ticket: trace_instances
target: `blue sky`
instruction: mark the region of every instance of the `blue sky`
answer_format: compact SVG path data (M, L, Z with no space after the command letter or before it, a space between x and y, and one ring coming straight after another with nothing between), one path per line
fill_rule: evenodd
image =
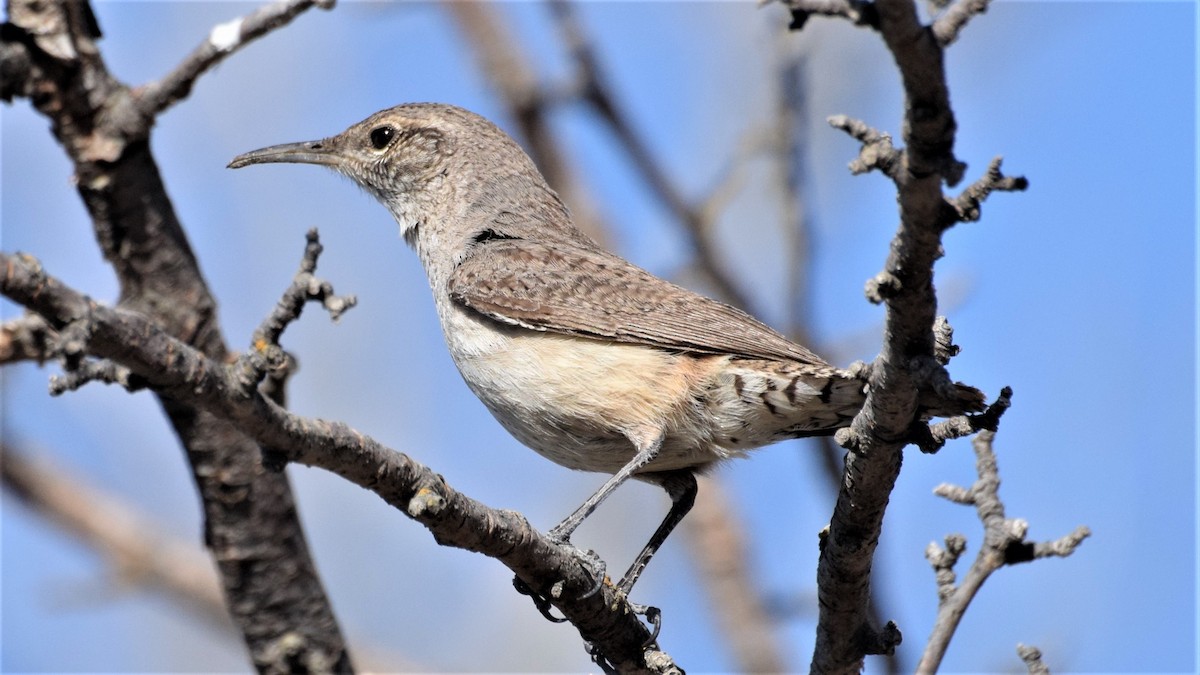
M936 276L942 304L964 349L951 374L993 393L1010 384L1017 392L996 444L1009 516L1029 519L1031 539L1053 539L1087 523L1095 533L1073 557L1002 570L983 587L946 658L946 672L1016 670L1015 643L1037 643L1056 672L1193 671L1196 663L1196 11L1188 2L998 2L970 24L946 60L959 129L957 151L973 180L999 154L1007 172L1030 178L1028 193L993 195L981 221L948 232ZM311 311L284 338L303 366L289 390L296 411L342 421L431 466L457 487L493 506L518 509L546 529L575 507L601 479L555 467L509 438L467 391L446 355L423 274L385 210L343 180L309 166L224 170L229 158L251 148L330 135L376 110L406 101L437 100L463 105L513 128L446 12L430 4L341 3L334 12L313 12L234 57L204 78L188 100L161 119L152 140L166 183L218 300L226 339L240 349L294 274L307 228L320 227L326 250L318 273L361 301L337 326ZM350 638L439 670L583 670L590 666L573 630L544 622L493 560L436 546L425 532L364 491L316 469L291 468L317 562ZM770 119L770 64L783 12L749 3L612 3L588 3L579 10L636 129L689 197L703 196L741 135ZM899 136L902 100L896 73L877 36L836 21L813 19L802 33L783 38L809 60L807 207L814 227L812 331L830 360L871 359L878 349L882 310L863 300L862 283L880 269L897 219L892 186L879 175L852 177L845 167L858 148L823 119L843 112ZM0 670L245 670L242 647L142 590L114 588L98 558L6 497L1 504ZM45 392L52 369L28 365L3 370L4 437L50 457L151 513L176 535L200 543L199 512L178 446L150 396L96 386L53 400ZM763 587L802 606L778 626L792 666L804 670L812 651L816 533L828 520L833 500L811 447L799 442L776 445L719 470L751 535L754 567ZM114 300L117 288L69 181L70 165L24 101L0 109L0 247L36 253L49 271L98 299ZM888 516L877 562L876 591L904 633L902 661L911 669L932 623L937 597L923 547L953 531L967 534L969 559L982 539L973 511L931 496L934 485L973 480L971 447L964 440L931 457L909 452ZM686 281L687 239L584 107L564 105L552 120L613 231L612 247L657 274ZM232 3L99 3L105 57L118 77L135 85L160 76L219 24L254 7ZM785 324L787 260L764 166L756 165L718 226L722 252L768 324ZM670 543L639 584L636 599L665 609L663 646L692 673L731 669L682 539ZM667 506L657 489L630 485L604 506L575 537L619 568L632 557ZM496 5L548 82L566 76L566 64L540 4Z

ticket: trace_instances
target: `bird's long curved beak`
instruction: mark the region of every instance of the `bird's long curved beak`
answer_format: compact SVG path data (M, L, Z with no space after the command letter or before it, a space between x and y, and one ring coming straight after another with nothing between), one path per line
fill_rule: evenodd
M338 162L338 156L327 138L323 140L282 144L267 147L247 152L237 156L226 167L236 169L254 164L273 163L299 163L329 166L335 166Z

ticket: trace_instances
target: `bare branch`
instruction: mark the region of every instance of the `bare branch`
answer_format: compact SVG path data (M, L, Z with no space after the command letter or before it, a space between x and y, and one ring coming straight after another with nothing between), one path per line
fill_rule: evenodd
M948 227L957 222L973 222L980 218L980 208L983 201L994 191L1024 191L1028 186L1028 180L1023 177L1007 177L1001 171L1002 158L996 157L990 163L985 175L968 187L956 198L946 201L952 210L952 217L948 218L944 226Z
M924 441L921 445L922 452L934 452L941 448L947 441L968 436L982 430L995 431L1000 418L1011 405L1012 389L1005 386L998 397L984 412L974 415L963 415L955 416L929 426L928 435L923 437Z
M1025 664L1029 675L1050 675L1050 670L1042 661L1042 653L1037 647L1018 644L1017 649L1018 655Z
M897 180L902 167L903 153L892 146L892 137L869 126L863 121L850 118L844 115L836 115L828 118L828 123L835 128L840 129L863 144L859 156L848 165L853 175L859 175L877 169L893 180Z
M732 509L721 483L704 475L698 499L683 526L693 544L694 562L710 597L713 611L720 628L719 633L728 640L739 673L777 673L787 671L786 662L775 634L776 630L759 593L752 583L753 575L748 568L748 548L743 529L730 514Z
M264 6L247 15L215 26L206 40L199 45L173 70L161 79L147 84L135 91L136 104L146 120L151 120L175 103L185 98L190 92L196 80L226 58L254 40L291 22L295 17L314 6L324 9L332 9L336 0L289 0L285 2L275 2Z
M970 19L977 15L985 13L991 0L958 0L932 23L931 30L939 45L944 48L952 44L957 38Z
M49 127L73 164L73 182L90 217L99 247L120 281L121 307L221 364L228 357L213 298L162 181L148 141L153 117L146 112L169 105L201 68L178 70L177 78L151 89L147 109L132 91L109 72L96 40L101 35L88 3L9 0L9 19L0 35L4 74L22 78L0 90L4 96L24 95L50 121ZM261 448L226 422L175 397L155 393L185 452L203 507L205 541L211 548L233 616L258 670L279 672L304 668L320 671L349 671L351 666L343 638L309 552L286 474L263 469ZM81 301L56 328L71 331L58 341L69 373L92 355L76 351L73 345L92 343L90 305ZM278 570L289 570L285 584Z
M78 363L63 376L55 376L50 379L49 391L52 396L57 396L69 391L73 391L91 382L100 382L106 384L116 384L130 392L136 392L144 387L144 382L128 369L108 360L100 360L94 361L86 360Z
M873 3L863 0L780 0L789 7L791 14L791 21L788 28L793 31L801 30L811 15L845 18L856 25L867 26L878 29L878 16Z
M212 562L197 545L188 545L167 534L123 503L44 461L34 461L0 441L0 476L6 489L31 507L51 518L100 553L112 565L122 582L142 584L164 592L179 604L208 623L227 631L232 627Z
M465 42L471 47L488 79L496 87L512 118L516 123L532 157L549 184L559 192L571 207L574 223L595 240L602 243L607 239L608 229L602 221L594 203L571 166L564 152L562 139L555 134L548 118L553 106L578 94L573 86L563 90L539 84L536 74L507 28L497 15L498 5L482 2L452 2L443 4L468 38Z
M1072 554L1075 550L1091 533L1089 528L1085 526L1079 526L1072 532L1056 540L1048 542L1039 542L1034 545L1032 559L1036 559L1048 557L1066 557Z
M57 337L42 317L35 314L27 314L0 324L0 365L30 360L35 361L40 365L57 355L52 346Z
M634 130L630 122L622 112L603 74L593 48L576 16L573 6L564 0L551 0L550 6L564 40L573 57L583 83L584 97L609 126L651 189L682 224L696 255L698 265L713 287L713 292L722 299L753 314L750 298L741 291L719 262L715 243L708 234L710 229L701 209L690 204Z
M710 228L718 219L738 193L744 183L746 170L751 161L771 147L777 140L774 135L761 130L750 130L743 135L732 156L727 159L718 177L705 196L699 200L697 210L699 223L706 228Z
M1072 533L1052 542L1033 543L1025 540L1028 524L1024 520L1006 518L1004 505L999 496L1000 477L993 448L995 430L983 430L974 438L973 445L977 459L976 466L978 479L970 489L941 484L934 492L957 503L974 505L985 530L983 545L959 587L954 586L953 567L965 546L965 539L960 535L947 536L947 551L943 552L933 543L926 551L937 577L939 608L936 622L917 669L921 673L936 672L962 617L970 603L988 577L1002 567L1049 556L1064 557L1070 555L1091 532L1082 525Z
M271 313L254 332L250 350L239 357L236 363L237 377L247 391L260 384L268 374L286 376L286 371L294 362L281 347L279 341L287 326L299 319L305 305L309 302L319 303L329 312L332 320L337 322L343 313L356 306L357 300L354 295L342 296L335 295L331 284L314 276L317 263L322 250L317 229L313 228L306 233L306 246L299 270Z
M844 116L830 121L865 144L855 168L879 168L897 184L901 225L892 241L885 267L867 286L868 299L886 305L885 341L869 372L867 401L850 426L834 437L849 450L843 480L818 569L820 612L812 669L816 673L853 671L863 668L863 658L879 633L867 614L871 565L889 495L899 474L903 444L893 439L910 439L919 414L918 401L922 387L932 384L939 390L951 382L940 366L933 328L937 317L932 265L943 253L941 243L945 203L942 185L957 184L966 168L953 155L956 124L949 100L941 48L920 23L911 0L877 0L878 29L900 72L905 93L904 149L899 156L882 134Z
M606 660L621 671L677 672L668 655L646 645L651 635L612 585L604 583L598 593L588 594L595 587L594 570L567 545L557 544L532 528L522 516L510 511L494 510L452 489L439 474L341 423L299 417L282 408L256 390L247 391L235 373L239 367L220 364L160 330L137 313L93 303L44 273L34 259L0 253L0 293L44 316L52 326L63 327L82 320L90 322L88 354L114 360L141 377L158 393L194 405L227 421L265 447L286 453L288 460L324 468L374 493L429 529L439 543L479 552L504 562L532 591L549 598Z

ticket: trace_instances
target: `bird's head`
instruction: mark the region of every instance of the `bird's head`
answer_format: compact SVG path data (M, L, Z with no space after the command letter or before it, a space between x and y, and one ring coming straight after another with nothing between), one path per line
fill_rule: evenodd
M376 113L336 135L320 140L276 145L241 154L228 163L229 169L264 163L298 163L322 165L338 171L372 194L393 213L407 242L416 245L420 228L443 226L425 221L435 219L444 224L451 205L484 201L492 185L515 182L541 188L545 183L529 158L509 136L485 118L458 107L435 103L416 103L396 106Z

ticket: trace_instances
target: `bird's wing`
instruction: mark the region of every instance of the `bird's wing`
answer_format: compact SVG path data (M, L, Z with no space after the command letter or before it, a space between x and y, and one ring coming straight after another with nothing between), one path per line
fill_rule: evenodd
M473 247L455 270L448 285L452 300L498 321L531 329L605 340L642 344L672 350L794 361L825 366L825 361L742 311L670 283L606 252L556 243L553 247L521 239L492 239Z

